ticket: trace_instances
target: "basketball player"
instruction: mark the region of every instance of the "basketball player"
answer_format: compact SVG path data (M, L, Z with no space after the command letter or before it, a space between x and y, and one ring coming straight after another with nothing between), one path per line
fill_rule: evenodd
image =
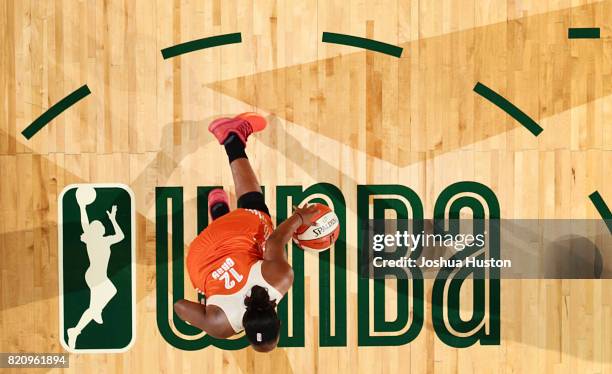
M275 348L279 339L280 321L275 308L293 284L293 271L286 258L284 247L300 224L313 225L311 220L317 211L314 206L298 208L293 215L273 230L272 222L260 186L245 152L247 140L252 133L262 131L266 126L266 119L254 113L245 113L232 118L221 118L212 122L208 129L224 147L228 156L238 199L238 209L230 212L227 195L221 188L209 192L208 203L209 211L212 221L191 243L186 261L190 279L197 291L205 296L205 304L180 299L174 306L179 317L216 338L228 338L244 330L248 341L257 352L268 352Z
M107 275L107 271L109 260L111 253L111 246L122 241L125 236L116 220L117 206L113 206L110 212L106 212L116 234L104 236L105 229L102 223L98 220L90 221L87 214L86 205L77 199L77 202L80 208L82 229L81 241L86 244L90 265L85 274L85 279L87 284L90 289L90 301L89 306L83 313L76 326L72 328L67 328L68 344L71 349L75 349L77 339L81 332L92 320L99 324L103 324L102 313L105 307L116 294L118 291ZM92 202L95 198L95 193L92 188L94 195Z

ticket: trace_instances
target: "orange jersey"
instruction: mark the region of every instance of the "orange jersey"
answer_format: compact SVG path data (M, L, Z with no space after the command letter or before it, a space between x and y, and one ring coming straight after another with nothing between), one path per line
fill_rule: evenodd
M229 295L237 292L245 285L252 265L263 258L264 243L273 230L271 219L267 214L256 210L239 208L226 214L215 220L196 237L190 245L186 263L190 278L194 287L209 297L213 295Z

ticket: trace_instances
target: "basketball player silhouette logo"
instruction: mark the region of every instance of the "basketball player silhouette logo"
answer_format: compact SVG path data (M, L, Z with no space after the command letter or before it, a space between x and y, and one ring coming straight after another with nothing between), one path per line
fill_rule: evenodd
M95 202L96 194L94 187L86 186L77 188L76 197L80 209L82 229L81 241L86 244L87 252L90 261L90 265L85 274L85 280L90 289L90 301L89 306L83 313L77 325L67 330L69 348L75 349L77 338L83 330L92 320L99 324L103 324L102 312L106 305L118 293L116 288L107 275L107 269L111 252L111 246L122 241L125 237L116 220L117 205L113 205L112 210L106 212L115 232L113 235L105 235L105 229L103 224L97 220L90 221L86 211L86 206Z
M133 341L135 329L134 313L135 309L135 262L134 207L132 194L127 186L100 184L81 184L68 186L61 195L59 204L60 283L60 340L66 349L73 352L119 352L127 350Z

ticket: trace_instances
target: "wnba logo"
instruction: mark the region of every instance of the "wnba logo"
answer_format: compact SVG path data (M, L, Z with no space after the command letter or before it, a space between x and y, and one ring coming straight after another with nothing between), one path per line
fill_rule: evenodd
M135 337L135 215L133 195L128 187L120 185L91 184L66 186L59 199L60 342L68 350L74 352L122 352L129 348ZM301 186L278 186L276 190L276 224L283 222L291 212L291 206L309 202L329 205L336 214L316 230L323 232L329 227L340 225L338 239L330 250L316 254L318 262L319 346L347 346L347 276L357 276L357 343L361 346L395 346L409 343L419 335L426 319L424 281L419 268L411 268L412 279L404 279L389 269L386 278L395 278L397 286L392 294L385 285L385 279L370 279L348 271L346 203L342 192L332 184L319 183L304 190ZM217 339L186 323L175 314L172 305L185 296L183 191L181 187L157 187L156 192L156 257L157 323L160 333L168 343L182 350L197 350L211 345L227 350L243 349L249 344L243 335L230 339ZM489 279L477 273L467 282L471 272L482 271L477 268L444 268L439 271L434 281L430 299L432 326L438 338L452 347L465 347L478 343L485 345L500 344L500 292L499 269L489 269ZM400 220L413 219L413 232L422 232L423 205L417 194L410 188L400 185L358 185L357 190L357 270L367 266L361 254L370 251L360 231L366 229L370 219L384 219L388 213ZM495 195L487 186L474 182L458 182L441 191L434 207L434 220L445 234L457 234L458 228L451 225L446 231L443 221L459 218L459 212L468 208L475 219L499 218L499 204ZM295 277L289 295L278 305L278 314L282 320L279 347L304 347L306 333L304 251L292 242L288 249ZM492 226L487 233L489 254L480 247L468 248L455 254L452 259L499 257L499 227ZM214 186L197 188L197 227L191 238L208 225L207 196ZM226 287L231 287L238 274L232 273L234 261L230 257L215 273L226 281ZM463 286L472 288L471 300L462 300L461 291ZM468 318L460 312L462 302L470 305L473 313ZM422 247L415 247L410 257L420 257ZM393 312L385 300L391 297L396 299ZM483 233L485 228L474 226L474 234ZM387 315L394 315L396 319L388 320Z
M133 193L127 186L115 184L79 184L67 186L60 195L58 203L59 311L59 340L66 350L76 353L109 352L124 352L132 345L135 337L135 211Z
M276 191L276 224L283 222L291 212L291 206L305 203L322 203L330 206L337 217L314 230L325 232L325 226L340 224L338 239L329 251L318 253L319 346L347 346L347 279L349 275L357 277L357 316L358 346L395 346L409 343L417 337L422 329L425 317L425 301L424 280L418 268L411 268L412 279L403 279L391 271L385 277L396 278L397 286L392 295L385 285L385 279L372 279L347 271L348 257L347 248L346 205L342 192L332 184L318 183L304 190L301 186L277 186ZM178 300L184 298L184 223L182 187L157 187L156 194L157 323L160 333L168 343L182 350L198 350L210 345L229 350L241 349L249 344L243 335L229 339L215 339L178 318L171 306ZM467 268L441 269L434 280L431 296L431 317L436 335L446 344L455 347L467 347L474 344L493 345L500 343L500 292L499 269L490 269L488 280L481 273L466 282L470 272L479 271ZM357 190L358 256L357 269L364 268L364 256L358 255L370 250L359 230L367 229L369 219L384 219L387 213L394 214L398 220L414 219L413 225L422 225L424 215L422 202L413 189L400 185L358 185ZM461 209L470 209L474 219L498 219L500 212L498 200L492 190L477 182L458 182L441 191L434 207L434 221L444 228L443 220L458 219ZM290 243L288 250L295 277L288 297L283 298L278 307L278 315L282 319L279 347L303 347L305 343L305 291L304 252L294 243ZM499 257L499 228L494 227L487 232L489 253L480 247L458 252L455 257ZM197 188L197 229L189 237L195 236L208 225L207 195L216 185ZM462 300L461 291L464 286L473 288L471 300ZM471 307L472 313L467 320L461 311L462 301ZM389 305L384 299L395 297L395 311L388 312ZM411 257L418 257L423 249L419 247L412 252ZM451 226L445 233L453 233L459 229ZM420 232L423 227L412 227L413 232ZM474 226L474 234L485 229ZM389 321L386 315L396 315L395 319Z

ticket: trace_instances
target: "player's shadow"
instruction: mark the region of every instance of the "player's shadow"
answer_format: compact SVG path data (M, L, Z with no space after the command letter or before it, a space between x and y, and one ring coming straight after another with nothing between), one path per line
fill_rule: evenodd
M169 123L162 127L159 148L152 160L143 168L141 172L130 184L133 189L137 188L146 191L157 186L163 186L185 158L197 151L201 147L205 146L214 140L207 131L207 126L210 121L219 116L215 116L199 120L191 120ZM133 202L137 205L136 214L136 226L133 230L137 236L137 243L146 243L137 245L137 263L144 265L155 265L155 251L146 250L147 239L143 234L147 227L155 227L155 222L149 221L143 212L147 212L155 202L155 191L144 195L144 207L138 205L138 201ZM0 311L2 311L40 300L40 295L35 296L31 293L24 292L6 300L1 304ZM0 233L0 243L5 243L7 249L13 243L23 242L23 236L27 234L27 230ZM89 182L64 169L66 179L76 183L87 183ZM109 278L125 269L123 268L115 268L109 272ZM14 138L19 135L11 135L0 129L3 136ZM175 134L177 130L181 132L180 137L180 142L176 142ZM78 292L88 289L86 287L82 287L71 292ZM35 228L44 232L50 229L45 227ZM3 263L10 269L10 259ZM49 294L48 297L56 297L58 296ZM15 268L20 267L16 263ZM56 265L52 265L54 270Z
M309 148L305 147L303 141L297 138L286 130L282 120L274 115L268 115L267 120L272 131L260 135L257 139L267 146L276 150L295 165L300 167L302 171L309 175L318 182L327 182L336 185L340 188L344 186L357 186L356 180L341 170L329 163L326 158L312 152ZM323 178L331 175L338 176L335 180L324 180ZM284 147L280 149L278 138L284 138Z
M584 220L570 224L564 220L515 221L506 219L502 222L501 248L504 250L503 257L512 259L512 267L516 269L518 274L512 268L508 271L502 270L502 279L612 279L612 252L610 248L611 240L606 226L603 220ZM533 248L540 248L536 252Z
M206 146L215 139L207 132L207 125L218 115L200 120L190 120L168 123L163 126L161 132L161 138L159 146L159 150L155 153L155 157L144 167L142 171L131 183L134 188L142 187L145 190L151 187L151 177L155 178L155 187L164 186L170 178L172 174L181 164L184 159L194 153L200 148ZM155 202L155 193L146 195L143 211L148 211ZM180 131L180 138L175 136L177 131ZM151 171L155 171L155 175L151 176Z
M594 242L602 243L604 239L602 235L598 235L594 240L580 235L566 235L553 242L545 248L545 260L544 277L547 279L593 279L612 278L612 268L609 261L605 264L601 249Z

